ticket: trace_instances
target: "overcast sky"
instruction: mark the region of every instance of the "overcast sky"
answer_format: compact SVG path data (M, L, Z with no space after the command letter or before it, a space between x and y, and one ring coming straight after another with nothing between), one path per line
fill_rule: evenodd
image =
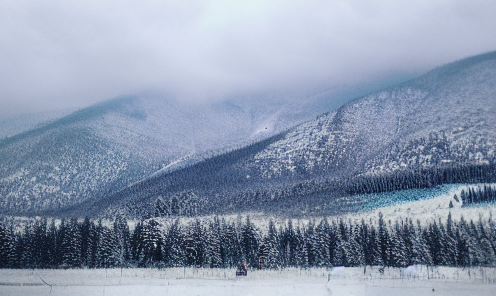
M12 114L87 105L117 96L151 91L169 94L181 100L196 101L214 100L228 95L326 86L351 85L397 75L421 73L434 67L468 56L496 50L496 1L465 0L385 1L358 0L292 1L237 1L233 0L215 1L131 1L77 0L45 1L1 0L0 5L0 116Z

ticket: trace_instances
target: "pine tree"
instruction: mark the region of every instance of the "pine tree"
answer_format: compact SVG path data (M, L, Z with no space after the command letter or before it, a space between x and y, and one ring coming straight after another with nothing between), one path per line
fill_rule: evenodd
M458 266L458 250L456 241L455 230L455 226L452 219L451 212L449 212L446 225L446 231L444 237L444 241L445 247L444 247L446 254L445 253L446 259L446 265L449 266Z
M483 256L481 260L481 265L486 266L495 266L496 262L496 257L494 249L486 230L486 229L482 220L482 217L479 217L479 220L477 224L477 231L479 235L478 239L479 243L479 247Z
M9 243L9 239L7 230L5 226L0 221L0 268L6 268L10 265L7 259L8 257Z
M336 235L336 239L335 237L336 245L335 250L333 255L332 264L335 266L349 266L349 252L351 248L349 244L349 240L343 238L342 232L337 230Z
M389 251L390 248L389 243L390 239L386 224L383 218L383 217L382 213L379 213L378 228L378 235L380 248L381 260L385 266L390 266L390 262Z
M365 259L362 239L361 234L362 231L358 225L352 225L350 221L350 229L348 239L348 244L349 248L347 262L347 266L365 266Z
M243 253L241 239L240 230L236 226L234 222L228 224L222 223L226 225L225 228L225 232L224 241L226 242L225 247L225 253L226 253L224 262L227 267L235 267L239 265L243 259Z
M302 233L299 223L296 230L295 238L296 237L295 259L295 264L298 266L307 268L309 265L308 255L307 244L304 233Z
M273 269L280 267L280 251L278 247L278 238L274 223L271 219L269 222L269 226L267 235L263 237L262 244L260 250L264 258L264 267Z
M37 266L41 268L45 268L49 266L50 258L50 250L49 252L50 245L50 241L48 237L49 233L48 226L48 222L46 218L38 219L35 225L36 225L35 231L36 247L38 251L38 262Z
M382 266L383 264L381 255L380 244L380 240L377 232L371 221L368 227L362 220L364 229L368 229L368 233L366 241L366 245L364 248L366 265L373 266Z
M329 266L331 257L330 252L331 247L330 244L331 242L329 234L329 225L327 219L323 219L319 224L315 230L313 237L311 238L313 247L315 251L315 266Z
M483 251L480 247L478 239L479 235L477 229L477 228L472 220L470 220L469 224L467 224L465 231L466 238L468 249L469 256L470 260L470 266L476 266L481 265L484 260L485 255L484 255Z
M472 266L472 254L470 244L470 238L467 231L468 230L468 226L463 216L460 219L459 225L455 232L457 244L458 263L460 266L467 267Z
M55 225L55 221L53 218L50 223L50 225L47 230L46 240L47 254L46 267L54 268L58 265L58 261L59 253L57 253L58 249L58 245L59 243L57 238L58 232L58 231Z
M90 233L91 223L88 217L86 217L81 225L81 260L82 266L87 267L89 267L88 259L88 255L90 247L89 245L90 241Z
M162 260L162 249L163 241L159 227L158 222L154 219L148 219L143 222L140 234L137 239L139 240L139 245L137 256L138 262L138 266L142 267L153 266L159 264Z
M34 240L33 235L34 237L34 232L32 222L26 224L24 230L21 235L22 244L17 247L22 247L19 249L20 257L20 268L35 268L35 249Z
M142 227L143 229L142 223L144 222L140 221L136 224L136 225L132 233L130 241L131 253L131 258L134 265L137 266L139 261L140 255L142 253L143 245L141 237L142 235Z
M98 252L100 237L103 231L102 219L101 218L96 226L93 222L90 222L89 227L87 241L86 243L87 247L86 254L84 260L89 268L94 268L105 265L100 257L99 258Z
M167 266L172 267L177 267L186 265L186 260L184 236L182 231L181 224L178 217L170 226L166 235L164 239L164 261Z
M113 229L117 242L117 254L118 266L122 267L129 261L130 257L130 232L128 224L126 219L120 215L117 215L115 220Z
M205 264L212 268L217 268L223 265L222 259L223 249L221 244L221 240L222 232L219 219L215 217L213 222L209 222L209 227L205 231L205 242L206 240L205 249Z
M207 264L205 255L206 247L205 234L205 230L200 220L196 219L189 224L187 234L185 238L185 245L187 260L188 265L193 266L202 266Z
M258 263L259 244L260 238L259 240L259 235L254 226L250 221L249 215L246 218L246 223L242 226L241 233L241 246L243 254L243 258L242 261L244 261L250 266L258 266L259 262Z
M390 262L391 266L398 267L407 267L409 260L407 252L407 248L398 220L396 220L395 223L394 228L390 230L391 236L391 240L390 245L391 251Z
M315 237L315 221L309 221L306 231L304 232L306 244L308 245L306 246L307 250L308 262L309 266L315 266L316 262L316 248L314 239Z
M62 262L64 266L73 268L81 266L81 235L78 223L76 219L72 217L67 223L64 227L65 232L63 237L62 246Z
M103 226L100 230L98 246L97 251L97 256L99 264L98 268L99 267L108 268L117 267L119 264L119 250L120 252L118 240L116 233L113 230Z

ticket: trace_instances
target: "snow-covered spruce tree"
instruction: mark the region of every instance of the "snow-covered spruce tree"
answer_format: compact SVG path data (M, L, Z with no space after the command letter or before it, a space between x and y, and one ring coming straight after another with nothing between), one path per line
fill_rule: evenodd
M54 261L54 266L58 267L62 267L63 265L63 255L65 251L64 248L65 235L66 235L67 222L65 218L62 218L60 224L57 228L56 237L56 247Z
M481 247L479 237L479 233L477 227L473 221L474 220L470 220L468 227L466 229L468 236L468 244L471 263L471 266L478 266L483 264L485 256L483 249Z
M303 233L304 237L304 241L306 242L306 249L308 261L308 265L309 267L314 265L315 263L315 248L313 238L314 240L315 230L315 221L309 221L307 228Z
M456 226L454 224L452 219L451 212L449 212L447 220L444 238L445 241L443 243L445 244L446 256L446 265L449 266L459 266L458 261L458 250L456 242L455 231ZM440 228L444 230L444 227Z
M414 230L410 233L412 237L411 240L412 246L410 260L410 264L418 264L430 266L433 265L432 258L430 252L423 234L423 228L421 227L420 220L417 220L417 227L413 228L412 220L409 221L410 227Z
M65 231L62 242L62 263L64 267L69 267L76 268L81 266L81 235L79 225L76 219L72 217L64 226L64 231Z
M365 265L365 258L363 246L363 240L362 242L363 237L361 235L362 232L359 225L353 225L350 221L349 226L350 229L348 238L349 242L348 244L349 246L347 265L350 266L354 266L356 267Z
M103 230L102 220L100 219L96 225L92 222L89 223L88 235L86 239L87 241L86 243L87 247L85 256L83 259L84 265L90 268L95 268L102 265L101 259L98 255L98 251L100 239L101 234Z
M117 241L117 252L118 266L122 267L125 266L130 259L130 232L128 224L126 218L120 215L117 215L114 222L113 230L115 234Z
M13 221L4 221L3 225L0 226L0 268L12 268L18 266L16 250L17 241L14 231Z
M440 225L435 221L430 224L427 230L426 235L427 233L426 240L428 244L434 265L441 265L446 266L448 263L446 248L447 248L446 244L446 240L444 230L444 228L440 228Z
M58 240L58 231L54 219L52 219L49 226L48 227L47 231L46 240L47 252L46 267L53 268L57 267L57 259L59 255L57 252L58 248L59 241Z
M315 260L314 265L320 267L329 266L331 259L330 252L331 248L330 243L331 243L330 234L330 228L327 219L322 219L318 226L316 227L312 239L311 237L313 247L315 254Z
M408 265L409 259L408 249L398 221L397 219L395 222L394 228L390 230L391 236L391 240L390 244L391 250L390 262L391 266L398 267L405 267Z
M390 236L387 227L386 223L384 220L382 213L379 213L378 226L378 234L380 250L381 260L385 266L390 266L390 255L389 257L390 251Z
M134 228L133 232L132 232L130 241L131 255L131 259L132 263L134 266L138 266L139 258L142 251L143 246L141 238L142 234L142 227L143 229L142 221L139 221Z
M185 247L187 263L190 266L196 266L200 267L206 265L207 263L205 255L207 245L206 244L206 232L204 227L199 219L196 219L188 225L187 233L185 239Z
M88 260L88 255L90 247L90 239L89 241L90 236L91 222L87 216L84 220L80 227L81 231L81 263L83 267L89 267Z
M469 267L473 265L473 256L474 254L470 236L469 235L468 225L466 221L462 215L461 217L456 231L457 243L457 247L458 261L460 266L465 267Z
M98 267L107 268L111 268L119 266L119 250L120 252L118 240L115 231L104 226L102 227L100 232L98 246L97 251L97 255L99 263Z
M486 266L496 266L496 257L494 247L494 241L492 243L485 226L480 216L477 225L478 239L479 243L479 247L481 251L484 256L482 260L481 265Z
M184 235L181 227L181 223L178 217L170 226L164 238L163 259L166 266L171 267L178 267L186 265L185 240Z
M20 257L20 263L19 268L35 268L34 262L35 260L34 255L35 257L35 249L33 235L34 237L33 222L29 222L25 225L24 229L20 235L21 237L22 243L19 247Z
M205 242L206 240L205 249L205 257L204 261L205 265L211 268L217 268L223 265L222 259L224 251L221 242L222 231L220 223L218 217L214 217L214 221L210 221L209 226L205 230Z
M296 253L297 243L298 243L295 231L291 220L289 220L288 223L280 237L280 244L283 251L282 258L283 256L283 266L296 266Z
M365 264L369 266L378 266L383 265L381 256L380 251L380 242L375 227L370 220L370 225L367 225L363 219L361 228L364 253Z
M295 262L296 266L302 267L306 267L305 268L309 266L308 253L307 244L306 239L304 233L301 229L300 225L298 224L295 235L296 237L295 258Z
M250 266L258 266L258 258L257 256L259 252L259 242L260 240L259 235L253 224L252 224L248 215L246 218L246 223L242 226L241 233L241 240L242 254L243 256L242 261L244 261Z
M7 256L7 248L9 241L8 237L7 236L7 229L6 231L4 224L3 226L3 221L0 220L0 268L4 268L8 267Z
M496 224L492 215L492 213L490 213L490 215L488 219L486 230L486 234L488 238L489 243L490 242L494 252L496 253Z
M138 258L138 266L143 267L157 266L162 260L162 251L163 241L159 227L158 222L154 219L149 219L142 222L142 227L139 235L137 239L139 240L140 247L138 247L137 260Z
M26 224L22 233L22 240L23 242L20 266L24 268L42 268L48 265L48 260L47 255L48 251L47 238L47 220L38 218Z
M271 219L269 222L269 226L267 235L263 237L262 243L260 247L260 253L263 257L263 267L273 269L280 267L280 252L278 242L278 238L277 231L275 227L274 223Z
M347 237L343 238L342 232L338 230L337 232L336 230L336 235L335 239L336 243L335 249L333 253L332 264L334 266L348 266L349 252L351 248Z
M222 239L222 244L224 247L224 255L223 262L225 267L234 267L238 266L241 262L243 256L242 255L241 242L240 231L236 227L235 222L226 223L223 217L222 222L224 233Z

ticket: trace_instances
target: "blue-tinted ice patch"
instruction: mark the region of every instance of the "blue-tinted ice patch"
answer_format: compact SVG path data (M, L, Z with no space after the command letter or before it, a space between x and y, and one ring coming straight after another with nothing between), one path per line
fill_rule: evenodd
M444 185L440 185L433 188L423 189L415 189L401 190L390 192L377 193L357 195L356 198L362 201L362 211L369 211L384 207L395 206L410 202L430 199L447 194L451 191L461 186L465 186L468 184L446 184Z

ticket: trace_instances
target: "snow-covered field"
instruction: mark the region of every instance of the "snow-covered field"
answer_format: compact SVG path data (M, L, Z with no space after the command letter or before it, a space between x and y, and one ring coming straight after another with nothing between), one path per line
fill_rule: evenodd
M386 268L382 274L377 267L365 269L361 268L307 269L296 269L249 271L248 276L236 278L234 269L208 269L176 268L159 270L155 269L107 269L91 270L87 269L67 270L0 270L0 295L179 295L183 296L196 295L307 295L381 295L447 295L451 296L468 295L496 295L496 268L474 268L470 269L452 268L428 268L424 266L412 267L406 269L394 268Z

